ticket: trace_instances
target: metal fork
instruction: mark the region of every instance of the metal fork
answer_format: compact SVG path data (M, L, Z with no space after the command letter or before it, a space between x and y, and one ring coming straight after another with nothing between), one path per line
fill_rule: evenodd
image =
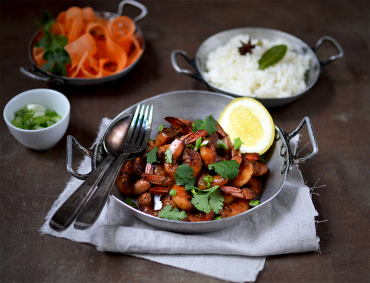
M122 146L123 152L116 160L111 167L110 171L106 173L102 181L93 195L88 201L78 216L73 226L78 229L86 229L93 225L100 214L105 204L122 166L130 154L141 152L146 148L150 135L153 116L153 107L152 105L149 112L149 106L147 106L144 114L144 106L142 109L140 114L137 118L138 122L134 124L135 116L130 127L127 137L124 141Z

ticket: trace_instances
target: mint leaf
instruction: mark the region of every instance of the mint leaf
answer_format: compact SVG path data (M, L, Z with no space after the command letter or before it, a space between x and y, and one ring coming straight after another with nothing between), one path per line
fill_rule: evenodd
M177 185L181 186L185 186L186 191L187 190L191 190L194 187L196 182L196 178L193 176L194 170L190 166L186 164L181 164L176 171L175 176L175 181Z
M234 160L225 160L227 161L223 161L211 164L208 166L209 170L212 170L212 167L216 172L217 174L221 175L222 178L227 179L225 178L233 179L238 176L239 170L239 163Z
M158 148L156 145L152 150L148 152L146 157L147 161L149 164L153 164L154 162L158 162L157 158L157 154Z
M159 217L166 219L178 221L187 217L187 215L185 211L179 211L178 208L174 208L172 211L172 205L168 205L162 209L158 214Z
M210 213L212 209L217 215L223 207L224 198L221 193L219 186L215 186L211 188L206 190L199 190L196 195L194 195L191 201L192 203L197 209L206 213Z

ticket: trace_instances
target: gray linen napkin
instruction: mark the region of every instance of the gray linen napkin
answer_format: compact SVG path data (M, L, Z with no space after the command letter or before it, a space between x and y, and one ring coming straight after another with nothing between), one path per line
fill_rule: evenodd
M119 252L184 269L228 281L237 282L251 282L255 280L259 271L263 269L266 257L272 255L313 251L317 251L319 239L316 235L315 218L318 215L313 205L310 190L304 183L301 173L296 165L288 175L283 190L268 205L267 209L263 213L258 213L232 227L220 231L204 234L190 235L168 232L151 226L131 216L114 199L109 199L100 216L94 225L86 230L76 230L72 226L62 232L57 232L49 227L49 220L57 209L82 182L82 181L72 177L65 189L46 216L46 221L41 229L41 233L65 238L75 241L95 245L99 251ZM90 170L90 160L86 157L82 162L78 171L84 174ZM100 127L98 138L109 123L110 119L104 118ZM295 152L297 148L298 136L290 142Z

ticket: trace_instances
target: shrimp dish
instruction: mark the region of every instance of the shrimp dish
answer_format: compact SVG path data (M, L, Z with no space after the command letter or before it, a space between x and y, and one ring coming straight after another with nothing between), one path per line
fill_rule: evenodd
M170 125L167 129L161 124L157 138L148 142L145 152L140 156L125 162L116 180L117 187L126 198L125 202L150 215L166 219L187 222L195 222L215 220L235 216L248 210L259 203L258 198L261 188L261 181L269 170L258 153L240 153L240 147L242 143L239 137L232 142L228 135L210 114L204 121L199 119L192 121L174 117L164 117ZM160 200L161 207L154 206L154 198ZM137 204L132 199L137 199Z

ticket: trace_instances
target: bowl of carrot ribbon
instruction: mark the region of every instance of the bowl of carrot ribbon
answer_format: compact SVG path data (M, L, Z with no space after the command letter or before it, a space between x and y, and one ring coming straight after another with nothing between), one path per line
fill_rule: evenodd
M50 14L43 14L42 23L38 23L40 28L31 39L28 50L30 60L33 66L30 70L21 66L20 71L25 75L35 80L67 85L82 86L99 84L116 80L124 76L134 68L141 58L145 49L145 43L143 34L137 22L146 16L147 10L145 6L138 2L131 0L125 0L119 3L117 14L108 12L95 11L90 7L71 7L67 10L60 12L56 20L51 20ZM122 9L127 4L136 7L142 11L135 19L122 15Z

